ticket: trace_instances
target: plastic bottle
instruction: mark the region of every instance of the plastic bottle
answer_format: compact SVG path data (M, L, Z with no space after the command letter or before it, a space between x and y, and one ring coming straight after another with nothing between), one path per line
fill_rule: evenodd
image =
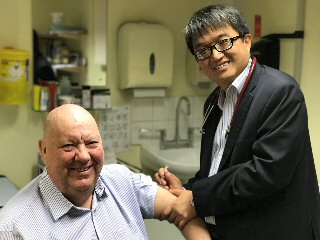
M60 80L60 84L59 89L60 87L60 95L71 95L71 93L72 89L70 80L68 76L63 76Z
M90 109L91 107L91 91L90 86L82 86L82 106L85 108Z

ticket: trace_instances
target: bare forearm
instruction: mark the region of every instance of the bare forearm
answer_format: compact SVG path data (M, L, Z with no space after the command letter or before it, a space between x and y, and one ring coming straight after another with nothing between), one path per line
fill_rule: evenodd
M188 222L182 231L181 231L185 238L189 240L200 240L198 239L205 240L211 240L211 238L203 219L197 217L195 218L194 218Z

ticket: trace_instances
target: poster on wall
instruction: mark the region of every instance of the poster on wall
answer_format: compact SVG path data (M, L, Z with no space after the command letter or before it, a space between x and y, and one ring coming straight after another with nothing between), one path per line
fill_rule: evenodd
M129 149L131 143L130 130L131 129L130 124L130 107L126 106L124 107L114 107L110 109L100 112L99 117L99 127L105 151L105 158L108 163L117 161L115 159L114 153L124 151Z

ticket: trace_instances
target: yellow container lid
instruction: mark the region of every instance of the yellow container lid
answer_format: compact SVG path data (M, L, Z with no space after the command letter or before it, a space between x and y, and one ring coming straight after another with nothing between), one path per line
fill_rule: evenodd
M28 60L30 55L29 52L24 50L4 48L5 49L0 49L0 58L2 59L19 60Z

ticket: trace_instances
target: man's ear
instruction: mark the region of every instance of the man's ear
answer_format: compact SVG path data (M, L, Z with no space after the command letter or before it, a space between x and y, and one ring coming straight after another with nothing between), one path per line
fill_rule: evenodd
M246 34L244 38L244 43L246 43L251 49L252 41L252 35L250 34Z
M39 140L38 145L39 151L43 160L44 161L45 161L46 149L46 147L44 139L40 139L42 140Z

